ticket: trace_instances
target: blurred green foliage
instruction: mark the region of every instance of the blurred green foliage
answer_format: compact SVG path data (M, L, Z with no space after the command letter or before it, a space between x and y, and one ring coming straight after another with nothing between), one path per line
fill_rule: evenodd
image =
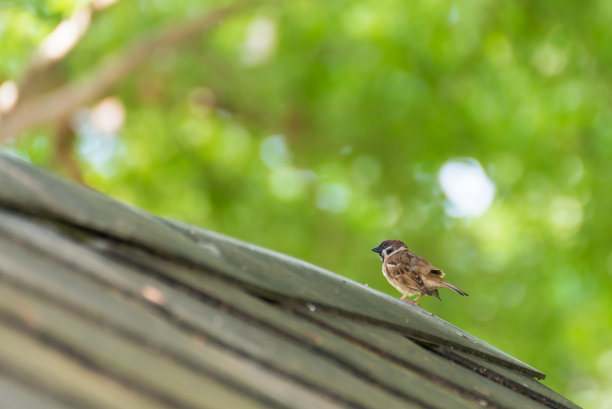
M222 22L215 30L180 46L160 51L134 75L126 76L108 95L126 118L118 131L101 131L90 123L97 101L75 114L73 122L77 137L74 150L86 183L118 199L166 217L181 219L301 258L398 297L380 273L380 260L369 250L384 239L397 238L447 272L449 280L472 294L465 299L445 291L442 302L428 297L422 307L549 374L545 383L572 400L589 407L612 408L612 194L612 108L610 2L515 2L428 0L411 1L385 0L317 2L298 0L290 2L263 1ZM56 68L64 83L74 82L107 56L158 28L178 24L219 4L197 1L143 0L123 1L97 13L84 37ZM0 4L0 82L18 80L31 62L33 51L54 27L89 2L42 0ZM446 161L463 158L476 159L495 185L495 199L483 216L454 218L439 182L439 171ZM53 169L54 126L44 126L3 142L4 148Z

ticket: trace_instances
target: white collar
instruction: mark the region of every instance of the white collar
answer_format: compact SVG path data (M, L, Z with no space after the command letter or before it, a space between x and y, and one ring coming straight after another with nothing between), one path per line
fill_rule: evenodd
M399 252L404 250L408 250L407 247L402 247L398 249L397 249L385 257L385 259Z

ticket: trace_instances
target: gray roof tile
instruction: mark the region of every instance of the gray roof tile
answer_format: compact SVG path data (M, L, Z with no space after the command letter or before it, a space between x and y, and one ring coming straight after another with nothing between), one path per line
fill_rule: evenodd
M61 179L14 158L0 154L0 336L8 347L0 349L0 390L8 390L11 402L32 402L32 408L49 402L48 407L167 407L298 408L303 407L414 408L574 408L578 407L532 379L544 374L429 313L308 263L215 233L174 221L161 219L116 202L96 192Z

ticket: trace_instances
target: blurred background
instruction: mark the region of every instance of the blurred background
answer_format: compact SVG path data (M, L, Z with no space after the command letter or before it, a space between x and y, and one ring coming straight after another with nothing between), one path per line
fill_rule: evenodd
M247 2L147 0L35 0L0 2L0 145L3 150L158 215L179 219L298 257L395 296L400 296L382 277L378 256L369 250L384 239L402 239L414 250L448 273L448 280L470 293L465 299L443 290L441 302L429 296L420 303L426 309L548 374L545 384L585 407L612 408L612 197L610 190L612 179L612 1L509 2L454 0L270 1Z

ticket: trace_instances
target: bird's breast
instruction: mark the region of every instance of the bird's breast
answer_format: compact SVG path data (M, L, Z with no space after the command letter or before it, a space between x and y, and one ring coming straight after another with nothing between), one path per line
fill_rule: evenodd
M382 265L382 271L384 276L388 281L390 278L390 276L388 272L387 271L387 267L385 262L383 262Z

